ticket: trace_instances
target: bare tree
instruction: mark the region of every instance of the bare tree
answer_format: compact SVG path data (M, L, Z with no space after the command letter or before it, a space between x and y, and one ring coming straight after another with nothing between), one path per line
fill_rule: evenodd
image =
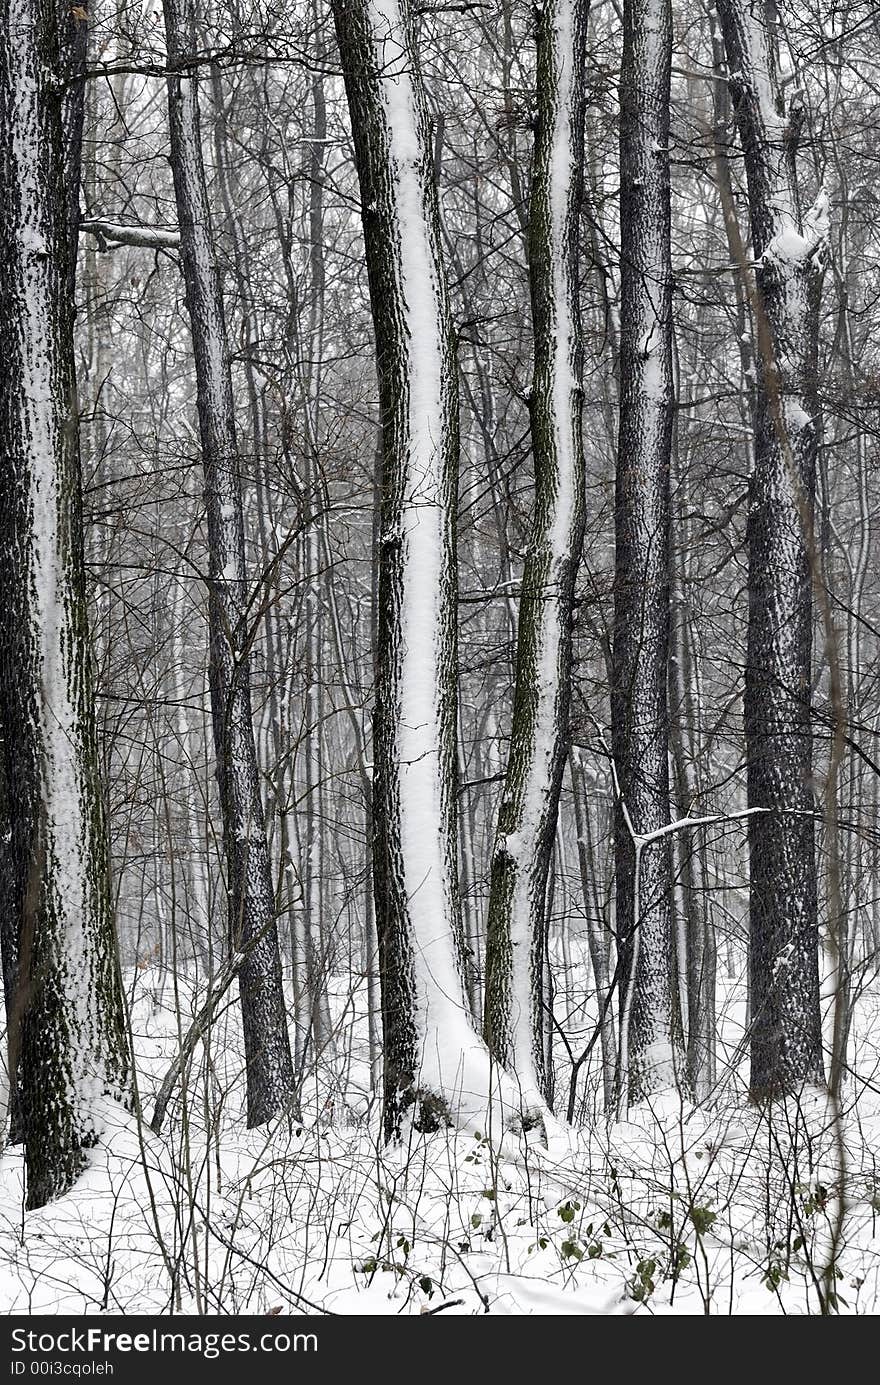
M474 1101L484 1104L488 1088L488 1055L471 1025L463 985L456 847L457 704L455 526L458 453L458 390L455 352L421 77L414 48L409 7L394 0L334 0L334 14L351 117L376 345L382 435L373 793L374 875L383 1017L385 1129L393 1135L411 1107L417 1128L434 1129Z
M183 71L186 60L196 49L194 12L190 0L166 0L164 11L169 68L168 91L170 153L179 221L180 251L195 360L199 423L204 471L209 565L209 673L212 717L227 876L230 952L242 952L246 959L238 972L247 1070L247 1121L257 1126L291 1105L295 1089L282 982L273 886L253 726L250 683L251 611L245 556L242 487L223 299L217 269L201 142L197 70Z
M668 838L641 845L639 839L669 822L669 729L667 675L670 636L669 497L673 412L669 138L672 25L669 0L628 0L625 5L620 101L621 333L619 363L620 405L615 517L616 555L612 705L612 735L618 790L616 817L616 924L621 960L619 1075L622 1103L679 1081L685 1070L674 949L671 845Z
M548 1090L545 1034L553 1001L548 986L546 901L548 872L557 830L559 798L568 746L571 689L573 600L584 530L584 459L582 435L582 350L579 297L579 234L583 177L586 4L581 0L556 0L539 11L538 27L536 136L529 222L529 261L535 354L530 410L535 480L534 516L523 575L519 611L516 676L509 755L494 850L487 926L485 1034L498 1061L511 1066L526 1092Z
M823 192L810 210L803 210L796 155L805 112L796 87L787 105L781 79L776 7L768 3L720 0L717 8L726 50L729 83L745 161L754 270L753 317L758 372L754 393L754 469L750 484L748 531L749 604L745 699L745 725L749 806L758 810L749 820L750 885L751 1091L756 1098L793 1090L822 1077L811 713L814 523L819 418L816 380L819 304L828 230L827 201Z
M127 1093L129 1061L116 951L103 794L100 777L86 601L74 346L74 283L81 118L69 93L81 86L83 48L76 14L45 0L5 6L0 19L0 139L2 218L0 233L0 329L6 350L0 388L3 518L0 528L0 690L6 806L2 875L3 943L11 1074L18 1076L19 1117L25 1145L28 1207L37 1207L69 1188L101 1132L100 1097L104 1092Z

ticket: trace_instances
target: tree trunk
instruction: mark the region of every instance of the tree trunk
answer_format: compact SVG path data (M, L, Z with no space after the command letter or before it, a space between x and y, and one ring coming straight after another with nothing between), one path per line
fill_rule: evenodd
M395 0L334 0L334 18L343 63L360 188L368 276L376 343L382 442L374 741L373 856L384 1036L384 1113L386 1134L393 1137L410 1111L417 1129L431 1129L484 1107L489 1088L489 1057L471 1025L463 984L456 842L457 703L455 529L458 452L458 391L454 340L442 261L437 196L432 173L423 89L413 43L409 8Z
M616 557L612 710L612 737L618 784L615 837L616 915L621 962L620 1098L622 1105L679 1082L685 1071L673 936L673 887L670 837L640 846L633 838L655 831L669 823L669 735L667 677L670 632L669 485L673 414L669 154L671 43L671 14L668 0L628 0L624 7L624 45L620 95L621 217L621 303L620 404L616 504Z
M796 167L797 140L803 117L797 90L787 111L778 74L778 47L771 7L738 0L719 0L718 9L747 178L755 280L752 302L758 371L754 400L754 469L750 485L748 528L748 580L749 602L745 699L748 805L759 811L749 818L750 880L751 1089L756 1099L801 1089L803 1083L822 1080L811 713L813 526L818 435L817 370L818 312L827 235L827 204L823 196L806 215L800 211Z
M583 0L556 0L539 11L537 70L537 128L529 226L529 256L535 359L530 408L535 477L535 514L524 568L519 615L515 688L509 757L494 849L487 925L485 1035L498 1062L512 1066L528 1100L534 1091L548 1093L544 972L547 943L546 893L568 742L571 686L573 600L584 530L584 458L581 432L583 359L579 302L579 227L583 174L586 5Z
M0 876L11 1073L17 1077L27 1176L27 1207L38 1207L71 1187L102 1127L98 1105L102 1092L127 1092L129 1060L110 891L108 846L99 764L86 603L73 328L81 112L70 114L84 51L83 21L46 0L5 5L0 24L0 333L5 347L0 396L3 523L0 529L0 703L9 834Z
M201 144L197 77L173 72L195 48L194 21L190 0L166 0L164 11L169 66L168 97L171 156L181 241L180 250L194 350L199 423L204 467L209 557L209 661L212 716L227 872L230 952L248 951L239 976L247 1075L247 1125L260 1125L285 1108L294 1096L294 1081L283 992L271 869L260 789L250 693L248 598L241 482L223 301L214 250Z

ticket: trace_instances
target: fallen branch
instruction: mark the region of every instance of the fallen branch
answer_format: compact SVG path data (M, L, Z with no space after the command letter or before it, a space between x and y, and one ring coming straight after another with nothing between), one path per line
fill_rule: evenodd
M167 251L179 249L180 244L180 232L150 227L126 225L100 219L88 219L80 222L80 230L92 235L106 246L106 242Z

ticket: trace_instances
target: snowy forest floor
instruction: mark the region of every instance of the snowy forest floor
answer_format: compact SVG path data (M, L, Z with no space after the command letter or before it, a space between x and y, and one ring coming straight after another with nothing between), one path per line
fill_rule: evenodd
M194 1011L196 989L150 969L127 976L144 1123L107 1102L107 1134L72 1193L38 1212L22 1212L22 1153L8 1148L0 1162L0 1308L7 1313L259 1313L409 1314L438 1310L454 1314L817 1314L835 1215L841 1142L822 1093L762 1113L747 1104L734 1042L729 1077L712 1102L699 1109L668 1096L614 1124L598 1116L579 1130L556 1125L543 1145L534 1136L491 1139L482 1131L444 1132L385 1149L379 1137L378 1112L356 1095L366 1087L366 1066L349 1065L334 1083L306 1084L304 1122L245 1130L237 1007L228 1003L195 1061L184 1096L173 1099L161 1138L151 1134L152 1096L174 1053L180 1029ZM852 1049L857 1077L846 1085L844 1123L846 1214L838 1260L837 1311L856 1315L880 1312L880 1050L877 982L858 1001ZM731 982L725 1020L730 1029L742 1002ZM355 1010L337 997L340 1021Z

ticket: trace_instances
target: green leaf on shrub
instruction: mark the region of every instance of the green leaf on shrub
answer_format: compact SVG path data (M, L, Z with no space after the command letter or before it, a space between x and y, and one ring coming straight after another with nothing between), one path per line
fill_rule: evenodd
M706 1207L695 1207L690 1210L690 1219L696 1230L699 1235L703 1235L710 1229L717 1217L717 1213Z

